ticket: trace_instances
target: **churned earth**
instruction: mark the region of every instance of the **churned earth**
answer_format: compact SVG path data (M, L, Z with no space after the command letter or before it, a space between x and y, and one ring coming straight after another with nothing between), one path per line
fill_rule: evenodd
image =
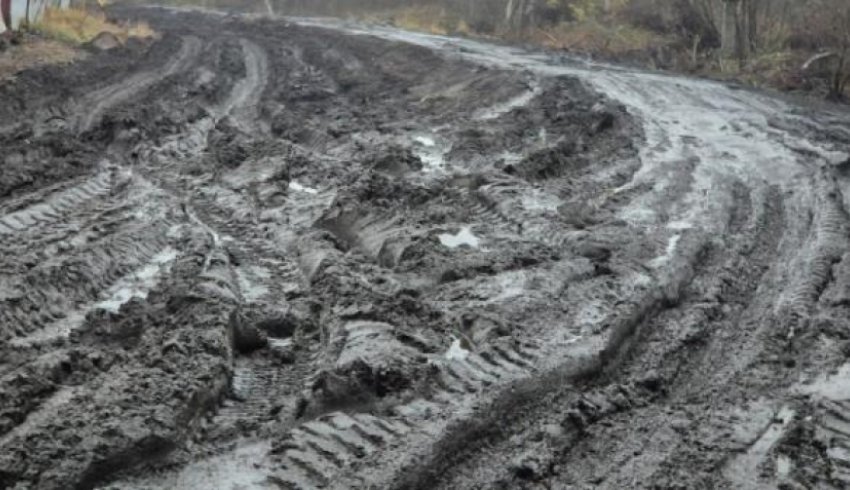
M0 489L294 488L847 488L850 478L850 115L837 107L811 107L716 83L584 63L547 53L327 20L272 18L169 9L122 9L119 15L147 20L162 36L158 41L134 41L67 66L35 68L0 86Z

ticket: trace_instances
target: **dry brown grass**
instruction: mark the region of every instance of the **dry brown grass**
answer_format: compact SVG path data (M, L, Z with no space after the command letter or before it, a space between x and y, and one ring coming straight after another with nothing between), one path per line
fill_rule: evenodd
M0 54L0 80L11 78L20 71L42 65L70 63L86 56L76 46L90 41L104 31L115 35L123 44L129 37L148 38L153 37L157 34L145 23L133 23L119 24L109 21L102 12L73 8L71 9L47 9L39 22L32 26L33 31L41 35L24 35L20 44L12 47Z
M647 49L667 44L669 40L650 31L624 23L612 22L601 22L589 15L582 15L582 20L562 24L543 29L535 28L521 34L502 32L503 37L524 40L552 48L592 53L602 55L615 55ZM413 6L373 15L362 16L365 20L386 22L403 29L444 35L448 34L479 35L483 33L474 32L465 20L448 12L445 8L433 5Z
M82 44L90 41L103 32L114 34L122 43L131 37L146 38L154 37L155 33L145 22L135 23L117 24L109 21L102 12L91 11L75 8L69 9L48 9L36 25L32 26L38 31L49 37L62 41L74 44Z
M543 30L538 28L531 36L533 42L552 48L561 49L605 55L617 55L629 52L638 51L665 44L666 40L658 35L643 29L623 24L607 25L590 20L585 21L565 23Z
M448 14L445 9L431 5L424 6L414 6L398 9L375 16L365 16L365 20L376 21L388 21L393 25L403 29L441 35L457 34L464 35L470 34L471 30L464 20Z
M0 54L0 80L9 79L22 70L48 64L60 64L73 62L85 56L82 51L59 41L29 37L20 45L11 47Z

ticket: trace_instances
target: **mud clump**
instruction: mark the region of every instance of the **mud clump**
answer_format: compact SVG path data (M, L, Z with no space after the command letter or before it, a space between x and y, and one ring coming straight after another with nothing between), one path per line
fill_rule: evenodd
M216 166L222 166L226 168L235 168L239 166L247 159L250 152L250 141L237 129L232 125L230 120L225 119L218 124L209 137L208 150L215 160Z
M393 147L385 153L381 153L375 156L371 161L369 166L378 172L387 174L392 177L402 177L409 173L421 171L423 167L421 159L414 154L411 149L400 147Z
M248 320L245 315L240 312L234 311L229 320L232 331L234 349L243 354L247 354L263 348L268 345L268 339L265 332L259 326Z

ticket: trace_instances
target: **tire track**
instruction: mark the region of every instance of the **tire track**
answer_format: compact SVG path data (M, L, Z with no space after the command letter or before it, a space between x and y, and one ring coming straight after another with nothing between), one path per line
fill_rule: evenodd
M628 197L620 214L639 233L659 235L654 258L650 255L651 284L657 285L665 302L674 307L661 319L659 328L671 338L669 351L640 336L624 343L626 353L608 359L611 372L630 358L629 352L636 349L635 367L669 362L679 366L679 348L709 333L689 332L686 325L718 321L690 301L714 301L739 288L752 300L753 316L763 312L771 292L786 290L778 308L809 317L845 242L844 212L829 203L819 185L801 184L794 176L804 167L795 154L763 128L763 114L776 112L781 104L726 94L722 88L691 81L678 87L662 76L614 72L584 73L525 58L523 52L464 42L461 57L498 67L514 64L547 74L568 73L582 77L609 95L621 99L646 124L648 149L641 156L643 166L621 190L645 189ZM754 213L754 225L767 227L761 233L776 247L784 239L781 257L801 262L793 270L806 271L779 289L776 275L762 277L778 250L764 251L758 243L746 239L746 245L724 258L707 237L718 236L735 243L746 220L735 210L740 204L734 187L727 184L734 177L749 191L782 196L769 190L773 186L806 190L782 219L774 221L776 207ZM735 338L745 339L748 352L726 369L720 369L710 386L722 386L768 349L753 343L765 340L763 326L745 324ZM421 473L422 479L411 478L402 480L423 487L429 476L441 476L456 464L458 479L446 478L441 485L448 487L463 487L484 482L481 468L458 461L441 462ZM341 26L331 23L323 25L441 49L439 38L396 31ZM697 376L728 357L721 350L730 344L720 339L704 362L711 366L686 366ZM628 330L642 329L641 313L632 313L623 334L612 334L612 339L629 340ZM663 474L663 464L657 461L641 472L648 486ZM474 389L469 378L455 371L455 395ZM640 444L613 440L613 433L599 438L627 452ZM444 441L468 444L469 434L459 438L447 433ZM815 225L809 229L799 219L813 211ZM569 244L569 235L553 236L553 246ZM653 311L661 303L650 298L642 311ZM566 180L561 186L566 194L578 187ZM698 378L689 378L699 390L707 384ZM741 264L755 253L753 268ZM735 121L730 132L721 135L716 131L727 131L730 117ZM712 272L725 279L707 282ZM656 183L652 188L642 187L647 182ZM742 277L735 277L732 271L742 271ZM659 108L672 109L660 115ZM494 411L494 419L504 414ZM617 348L603 350L616 353Z
M86 108L86 113L78 117L72 126L77 133L83 133L92 129L105 112L126 100L139 94L155 84L175 74L193 59L199 55L201 50L201 40L193 36L181 37L181 46L177 54L159 69L136 74L123 81L96 91L86 96L84 100L80 105Z
M728 269L721 256L721 264L711 265L692 258L699 270L693 277L679 276L678 296L698 295L664 310L651 293L641 308L636 300L637 309L621 311L622 334L611 333L612 342L602 351L608 353L599 360L600 372L574 376L570 382L552 380L543 384L537 399L527 394L505 397L516 404L511 408L526 414L515 423L519 430L487 429L489 423L495 425L504 411L494 409L487 412L489 418L461 424L481 433L464 434L464 439L485 440L471 447L459 445L451 433L429 454L435 459L433 467L417 468L413 476L403 473L413 468L413 461L397 473L396 488L426 488L438 477L439 487L458 488L476 483L491 486L517 479L512 475L518 460L511 460L511 447L522 444L538 473L531 478L545 478L548 465L559 465L569 481L591 481L597 475L605 475L610 486L628 485L628 478L651 474L659 461L642 460L640 454L631 454L637 443L650 447L644 439L665 425L669 413L663 410L656 416L653 409L641 409L646 404L640 382L644 369L658 365L646 360L671 359L676 363L682 348L701 336L699 332L680 330L679 325L700 325L706 323L711 314L703 294L711 295L729 287L728 272L715 276L716 271ZM734 219L750 224L735 227L738 233L757 233L738 243L743 249L768 243L759 233L774 233L775 226L763 228L758 225L760 213ZM638 420L631 422L640 429L625 429L613 424L610 435L592 425L597 421L633 409ZM559 426L555 448L546 447L550 439L537 440L533 434L549 423ZM589 461L582 459L584 454L602 450L611 452L612 458ZM735 278L753 294L759 282L751 283L748 274ZM664 379L667 372L690 372L679 367L667 366L654 373ZM631 376L616 373L633 363L638 371ZM551 411L552 404L574 406L574 410ZM758 264L752 264L752 273L758 275L764 271ZM702 285L702 277L712 277L713 285ZM671 287L662 284L660 288L666 296ZM733 290L722 293L733 297L741 292ZM623 464L633 459L638 463L639 471L631 464ZM766 251L758 256L765 261L771 252ZM621 445L621 441L633 439L638 442ZM611 319L603 319L597 324L611 324ZM532 382L547 378L544 374L534 378ZM741 259L733 254L732 264ZM617 309L612 305L601 311ZM663 445L652 451L664 451ZM458 453L446 454L450 448Z
M780 297L777 307L777 316L793 319L788 332L789 337L793 337L796 333L805 328L805 321L811 316L812 310L830 280L833 265L840 262L848 244L848 234L850 234L850 218L844 208L843 197L838 185L827 176L818 175L812 184L815 191L810 208L814 214L805 244L797 256L791 270L790 284Z
M25 337L11 342L25 345L63 338L81 322L87 312L102 301L109 301L113 299L111 294L101 298L100 294L109 292L109 288L134 275L134 271L141 273L148 263L169 246L168 232L171 225L164 223L153 226L137 226L105 238L73 255L43 266L22 277L13 294L2 301L5 305L0 313L0 322L9 327L3 331L4 338Z
M236 119L238 126L245 131L249 131L259 124L257 107L263 95L269 76L268 60L265 51L256 44L243 38L238 41L242 49L245 62L246 76L238 82L233 88L228 99L215 110L216 120L229 115Z
M784 104L702 81L566 64L514 48L373 28L342 27L371 37L356 37L268 20L221 19L157 10L143 14L187 38L162 72L186 70L208 39L215 62L173 79L157 106L181 105L160 128L139 120L143 141L132 148L133 173L101 173L8 201L0 214L0 249L20 252L0 278L0 323L12 361L0 363L5 381L30 372L58 373L40 390L38 376L21 377L2 440L0 483L44 488L93 487L115 477L113 488L249 486L295 488L717 487L734 483L737 455L748 476L765 469L796 425L823 432L821 462L844 481L846 396L810 402L788 396L794 378L828 365L842 354L843 270L850 227L841 186L828 164L835 153L810 149L792 128L817 126L769 124L789 109ZM148 90L170 75L148 71L98 92L103 101L75 128L85 133L117 104L150 118L130 92ZM452 169L431 173L416 161L415 144L444 148ZM107 367L65 374L65 354ZM770 421L777 408L787 405L813 420ZM747 425L766 427L780 439L730 435ZM66 343L62 326L76 318L89 327ZM115 314L87 315L93 308L113 311L134 295L139 301ZM747 414L754 393L765 414ZM34 356L55 353L54 365ZM109 151L124 152L118 137ZM78 384L68 401L64 386Z
M392 414L380 416L361 412L333 412L295 426L277 445L273 451L276 470L272 473L271 480L287 488L307 489L325 486L332 488L367 488L381 480L372 481L361 470L385 459L390 452L410 444L421 444L435 436L433 421L468 411L468 396L487 392L520 380L532 378L544 355L539 352L542 346L525 346L505 342L477 353L455 348L452 355L428 355L430 368L437 373L429 385L429 396L392 407ZM346 343L368 349L384 327L373 324L358 324L347 327ZM339 362L346 363L342 355ZM408 355L424 355L412 352Z
M282 488L303 489L322 487L333 487L341 471L388 446L398 439L409 435L413 429L409 426L391 419L375 417L367 414L349 414L338 412L325 415L313 421L303 424L291 432L288 437L271 451L280 454L273 459L280 469L270 477L270 481Z
M143 162L153 170L160 172L166 167L173 167L176 161L184 161L198 158L208 149L210 136L223 119L230 118L240 130L250 135L255 128L265 133L269 129L258 119L258 104L262 97L269 78L268 58L264 50L249 40L240 37L239 42L245 65L245 76L235 83L225 99L207 110L209 117L203 117L186 126L178 134L169 136L160 144L156 146L145 144L137 150Z
M87 312L103 301L108 303L112 294L109 288L116 287L115 294L123 294L136 288L128 278L137 273L143 276L155 272L146 265L169 246L169 234L176 223L170 218L157 190L128 171L118 168L111 168L66 189L53 192L34 204L5 215L1 222L13 224L13 233L0 238L0 249L7 253L6 268L18 271L18 275L5 277L3 283L7 286L0 315L4 324L15 327L3 331L3 337L25 336L12 342L20 346L62 339L83 320ZM17 254L27 254L41 262L35 267L25 267ZM145 208L146 213L141 221L139 211ZM24 240L28 247L22 248L20 240Z
M421 233L400 223L402 217L393 213L373 214L367 210L362 211L353 210L348 212L323 216L317 223L318 227L328 230L350 249L357 248L369 255L374 261L385 267L393 267L399 263L406 248L415 237Z
M847 381L848 365L840 366L838 373L806 389L814 398L812 418L814 429L814 439L820 442L825 450L822 454L827 464L825 474L820 475L800 474L806 478L796 478L790 469L786 469L783 476L802 485L811 484L813 479L825 487L836 488L843 488L850 485L850 400L845 388ZM784 457L805 469L805 461L797 455L787 453Z
M86 179L81 183L53 193L37 200L38 203L13 212L8 213L0 217L0 242L7 241L7 237L25 233L32 228L39 230L43 227L61 220L77 208L81 207L90 201L104 197L129 180L129 176L107 171Z

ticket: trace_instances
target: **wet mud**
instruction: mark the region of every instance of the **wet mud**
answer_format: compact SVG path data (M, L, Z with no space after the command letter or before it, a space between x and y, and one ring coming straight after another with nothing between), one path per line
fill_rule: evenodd
M596 65L514 48L317 19L279 19L163 9L114 9L115 15L143 18L164 36L93 55L75 65L31 71L0 87L12 124L1 127L0 198L0 489L106 488L846 488L850 483L850 323L849 114L831 106L814 109L708 82Z

